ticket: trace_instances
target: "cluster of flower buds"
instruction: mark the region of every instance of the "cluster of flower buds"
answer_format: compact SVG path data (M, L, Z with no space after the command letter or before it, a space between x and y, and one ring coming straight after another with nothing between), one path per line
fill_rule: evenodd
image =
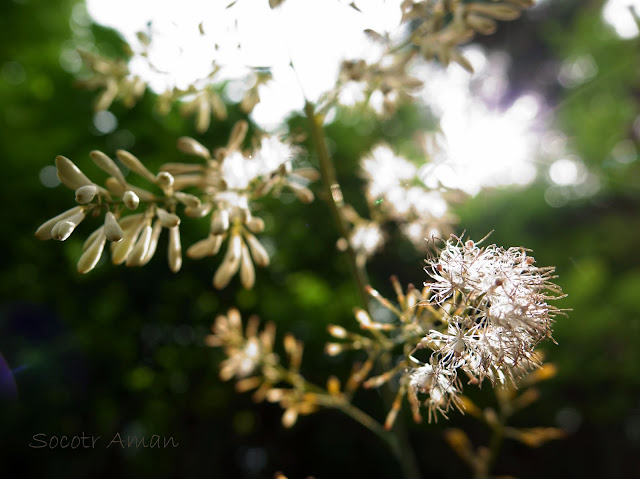
M413 56L412 52L387 56L383 56L381 60L370 64L362 59L345 61L341 64L336 94L340 102L348 106L361 102L369 105L380 114L391 114L395 112L399 103L408 99L422 86L423 82L407 73L407 65ZM381 35L368 31L376 40L385 41Z
M146 82L138 76L130 73L127 62L121 59L114 60L79 49L79 53L85 64L92 71L92 76L80 82L85 88L92 90L101 90L94 106L96 111L108 110L116 99L121 99L128 108L133 107L146 91Z
M541 340L551 336L551 325L557 310L547 302L560 296L561 290L551 282L554 268L538 268L522 248L503 249L492 245L481 249L474 242L453 236L428 263L427 270L433 280L419 290L411 286L404 293L396 278L391 278L400 306L395 306L373 289L369 289L370 294L382 308L397 318L392 322L383 314L378 322L363 310L356 310L355 315L361 329L368 331L367 335L349 332L339 326L329 326L330 334L341 341L327 344L326 351L333 355L349 349L364 350L368 359L349 381L376 388L400 374L398 394L385 423L386 427L391 427L401 406L403 396L407 395L415 421L421 421L420 404L427 405L429 420L446 414L451 407L464 408L459 396L462 389L458 371L464 371L471 383L480 384L486 377L493 383L511 383L538 365L534 349ZM379 375L366 379L374 364L387 354L392 354L400 347L403 353L395 366ZM422 351L431 351L421 359Z
M222 315L218 316L212 327L212 334L205 337L205 343L212 347L223 347L226 358L221 365L220 376L222 380L237 379L236 388L240 393L255 389L253 398L256 402L267 401L280 404L285 409L282 419L283 425L288 428L294 425L299 415L311 414L316 411L322 401L317 391L310 391L311 387L299 373L303 351L302 343L289 334L284 337L283 346L290 363L287 368L281 365L278 355L273 352L275 333L275 324L267 323L263 330L259 332L259 319L253 315L248 321L246 328L243 332L240 314L236 309L231 309L226 316ZM291 387L276 387L276 384L288 383Z
M447 191L437 187L428 187L423 180L427 175L430 165L427 163L420 168L408 160L394 153L387 144L379 144L361 162L362 174L366 182L366 196L374 219L379 223L394 221L398 223L402 232L418 249L423 250L425 246L425 239L441 235L449 231L455 218L449 211Z
M184 137L177 140L180 151L200 157L201 163L169 163L162 165L158 174L154 175L131 153L121 150L117 152L117 159L130 170L156 186L157 193L130 184L114 161L102 152L94 151L90 155L95 164L110 175L103 188L92 182L70 159L60 156L55 160L59 178L64 185L76 191L77 206L45 222L35 233L39 239L66 240L87 215L97 216L104 213L104 224L88 237L77 269L83 274L93 269L100 259L107 240L111 242L112 263L133 266L144 266L155 254L159 236L163 228L169 229L169 266L176 273L182 265L182 252L179 227L181 220L178 210L179 205L184 215L194 218L203 218L210 215L210 235L187 249L187 256L196 259L217 254L226 239L228 244L225 256L214 277L213 284L218 289L224 288L239 270L243 287L251 288L255 281L254 263L262 267L269 265L269 255L255 235L264 229L264 220L252 215L249 202L269 194L276 194L287 187L305 202L313 201L313 195L306 185L318 175L311 169L292 170L293 148L274 137L265 137L251 154L241 152L240 148L248 130L247 122L239 122L233 129L227 147L219 149L213 154L196 140ZM139 210L143 212L126 215L127 210ZM197 194L184 192L191 187Z
M508 21L517 19L520 15L522 10L533 5L533 0L512 0L485 2L465 2L461 0L404 0L401 5L402 11L402 22L412 24L412 31L409 40L413 45L419 49L421 56L428 60L436 57L444 66L453 61L472 73L472 65L459 50L459 46L471 40L476 33L487 35L493 33L497 27L496 21Z
M96 111L108 110L115 100L120 99L127 108L132 108L143 95L148 83L137 75L131 75L127 61L120 59L113 59L81 50L79 54L92 75L78 83L91 90L101 90L94 107ZM206 132L210 126L212 117L218 120L225 120L227 116L227 109L219 90L212 85L220 82L216 78L221 66L213 64L209 73L202 78L195 80L185 88L169 87L156 98L156 109L160 114L167 115L176 102L180 102L180 113L185 116L194 116L196 130L200 133ZM259 88L271 80L272 76L268 69L257 68L248 70L244 83L247 88L240 102L241 111L249 114L260 101ZM138 61L147 63L150 70L162 75L162 69L158 68L151 62L148 49L152 40L143 32L138 32L139 47L135 51L126 44L128 53Z

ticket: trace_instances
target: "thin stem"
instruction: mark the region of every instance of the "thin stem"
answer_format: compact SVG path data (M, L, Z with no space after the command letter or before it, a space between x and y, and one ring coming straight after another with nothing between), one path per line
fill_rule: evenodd
M306 102L304 109L306 115L311 125L311 134L318 158L323 182L324 190L341 237L347 241L347 252L353 277L356 282L362 305L365 310L368 310L368 297L365 288L368 282L366 276L366 272L358 264L355 251L348 242L349 235L348 224L342 212L344 206L344 202L341 189L336 177L334 166L329 154L320 118L315 114L314 107L310 102Z
M355 251L348 242L349 233L348 224L343 214L344 202L341 189L336 177L334 166L329 153L321 123L321 120L315 112L314 105L307 101L304 108L305 113L310 123L312 140L318 157L325 193L340 234L347 242L347 251L353 277L358 289L363 308L368 311L368 297L366 289L367 281L365 269L358 265ZM366 414L345 401L339 408L348 415L356 420L385 440L398 460L402 468L405 479L420 479L421 477L415 456L412 451L404 424L396 423L395 435L386 430ZM383 400L390 407L393 401L392 392L387 388L383 388ZM368 421L362 422L362 414L371 419L372 423Z

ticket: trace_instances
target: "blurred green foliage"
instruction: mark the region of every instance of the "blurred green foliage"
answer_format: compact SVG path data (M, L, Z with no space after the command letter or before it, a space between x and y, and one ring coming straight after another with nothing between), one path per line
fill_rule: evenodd
M72 39L74 1L4 1L0 7L0 154L3 176L0 247L4 257L0 278L0 351L14 371L19 396L0 402L1 472L24 471L24 476L63 477L270 477L278 469L294 477L398 477L397 465L377 439L338 412L326 411L301 419L292 431L281 428L279 406L252 403L248 394L239 395L216 377L221 354L201 344L214 316L237 304L245 318L254 313L305 341L304 375L320 383L330 374L347 375L351 357L327 358L322 352L328 322L353 326L352 307L359 304L346 261L334 248L337 233L321 195L312 205L268 200L263 203L267 228L263 236L275 248L271 268L257 271L257 288L244 292L236 279L222 292L213 291L210 281L219 259L196 262L186 260L180 275L171 275L159 254L145 269L123 269L104 264L85 277L74 273L82 239L92 228L86 225L64 245L38 242L32 235L38 225L72 203L73 193L61 187L45 188L39 180L58 153L67 156L100 178L88 160L89 150L127 148L153 167L176 158L175 138L193 134L191 122L172 112L166 119L155 115L150 93L131 111L116 103L117 130L101 136L92 125L92 93L74 88L74 77L61 68L60 56ZM620 164L610 154L619 140L630 139L638 149L640 58L638 39L622 41L601 23L600 2L549 2L541 11L502 29L490 42L492 48L508 48L513 56L512 79L530 62L553 65L588 54L598 66L597 76L573 90L542 83L542 93L555 101L556 125L568 134L571 145L602 182L597 195L554 209L543 200L547 182L543 174L529 189L485 191L458 209L460 228L476 239L494 229L490 241L504 245L522 245L532 249L540 265L556 264L560 283L568 295L558 306L572 310L558 320L554 335L559 345L545 344L547 359L558 365L559 375L543 386L543 400L517 419L520 426L569 426L570 437L535 450L508 443L496 471L525 477L639 477L636 452L640 444L640 218L638 158ZM434 121L416 108L405 108L391 124L342 114L326 129L346 199L362 210L357 163L363 152L381 139L394 143L406 141ZM449 424L467 429L475 439L485 433L465 417L454 415L448 424L410 426L411 441L423 471L433 477L461 477L466 471L442 440L441 430ZM369 264L370 282L385 295L392 297L388 276L396 273L403 283L424 281L423 256L392 231L390 245ZM29 449L37 433L72 436L84 434L103 437L94 450ZM172 436L181 446L167 450L105 448L115 433ZM105 51L123 52L117 34L94 25L83 34ZM224 145L231 125L242 115L232 107L228 121L195 138L209 146ZM356 404L380 419L386 414L376 391L356 396ZM201 225L184 227L185 245L202 237ZM479 402L490 403L492 395L488 386L473 396ZM511 39L530 38L525 55ZM293 117L291 125L307 128L303 117Z

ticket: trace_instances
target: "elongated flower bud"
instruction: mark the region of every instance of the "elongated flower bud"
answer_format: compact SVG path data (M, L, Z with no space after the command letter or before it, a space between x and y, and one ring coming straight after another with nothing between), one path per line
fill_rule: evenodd
M227 231L229 227L229 212L225 209L215 211L212 217L211 228L211 234L215 235L219 235Z
M249 230L250 231L255 234L264 231L265 225L264 220L258 217L251 217L246 223L246 225Z
M228 247L227 256L233 259L240 258L242 253L242 248L243 242L241 237L239 233L234 233L230 238Z
M51 235L53 239L60 241L65 241L71 234L74 230L82 221L85 217L84 211L80 211L72 216L55 224L51 231Z
M242 242L242 256L240 270L240 276L242 284L246 289L251 289L255 282L255 271L252 260L247 247L246 243Z
M143 227L139 237L132 251L127 257L126 262L126 266L130 267L135 266L139 266L141 261L147 254L150 243L152 232L152 226L148 224Z
M162 225L160 221L156 219L154 223L148 250L146 254L142 259L139 266L143 266L147 264L155 254L162 229Z
M174 195L176 199L186 206L193 208L197 208L201 206L201 202L199 198L193 195L181 192L175 192Z
M96 165L104 171L115 178L119 182L123 185L126 185L126 181L122 172L117 166L113 160L101 151L95 150L90 152L90 156Z
M122 241L111 244L112 262L117 265L122 264L127 258L134 246L136 240L144 224L145 217L144 214L137 214L135 215L131 215L121 219L119 223L123 230L124 234Z
M265 267L269 265L270 260L267 252L264 247L255 236L249 233L244 233L255 264L261 267Z
M199 156L205 159L210 159L211 157L209 150L200 143L192 138L186 137L180 137L177 141L177 148L185 153L193 155Z
M152 183L155 183L156 177L144 166L140 160L130 153L124 150L117 150L116 155L120 161L132 171L143 177Z
M53 227L59 222L69 218L84 210L84 206L76 206L52 218L41 225L37 230L35 234L36 238L40 240L48 240L52 238L51 232Z
M227 147L227 151L231 152L240 148L245 138L248 131L248 123L245 121L238 121L234 126L231 131Z
M56 156L56 165L58 177L63 184L71 189L76 190L81 187L87 185L91 185L92 183L72 161L63 156Z
M186 215L192 218L201 218L207 215L211 212L212 207L212 203L203 203L199 207L193 208L189 206L185 207L184 211Z
M491 19L484 16L473 13L469 13L466 18L466 23L475 30L479 33L486 35L494 33L497 29L497 25L495 21Z
M209 235L208 237L195 243L189 247L186 253L189 258L194 259L200 259L206 256L211 256L216 254L219 250L222 243L222 235Z
M98 236L99 234L103 234L104 230L104 226L100 226L100 227L90 234L88 238L85 241L82 248L83 252L87 250Z
M466 6L467 10L491 17L496 19L505 21L514 20L520 16L521 12L519 8L513 5L502 3L497 4L477 3L471 3Z
M227 286L230 280L237 271L240 265L240 257L235 258L229 257L227 255L220 266L217 270L214 276L213 280L213 284L216 289L222 289Z
M105 216L104 233L107 239L112 242L118 242L122 240L124 235L123 231L112 212L107 212Z
M107 239L103 231L98 228L99 233L93 240L80 258L77 265L78 273L85 274L92 270L98 263L102 255Z
M139 197L133 191L129 190L126 190L122 196L123 200L123 202L128 209L133 210L137 209L138 206L140 201Z
M180 225L180 219L177 215L170 213L165 210L161 208L157 208L156 213L158 218L164 227L171 228Z
M170 270L174 273L176 273L180 270L182 263L182 253L179 226L175 226L169 229L168 261Z
M76 190L75 195L75 199L77 203L82 204L86 204L91 202L94 198L98 192L97 186L93 185L86 185L81 187Z

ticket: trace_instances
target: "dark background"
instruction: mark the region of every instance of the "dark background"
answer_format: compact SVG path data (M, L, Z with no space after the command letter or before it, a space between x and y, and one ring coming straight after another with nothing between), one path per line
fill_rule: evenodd
M117 131L101 136L92 125L94 94L74 87L74 77L61 68L60 53L72 40L72 1L21 0L1 2L0 11L0 166L2 180L0 302L0 349L14 378L3 376L0 406L0 465L2 478L19 471L21 477L270 477L279 469L292 477L399 477L398 466L378 439L356 423L332 410L301 418L291 431L281 428L279 405L253 404L248 394L237 394L217 377L222 353L203 346L203 338L215 316L236 304L245 318L254 313L305 340L304 374L311 380L322 384L330 373L345 377L351 357L326 358L322 353L327 323L353 326L352 306L359 304L346 261L334 248L337 234L325 203L262 201L267 228L263 236L277 247L270 268L258 271L256 289L243 291L237 278L221 293L209 286L219 260L186 261L179 275L170 274L162 254L167 242L160 242L158 255L146 268L126 270L105 263L85 277L74 272L81 244L92 227L85 225L65 244L41 243L32 236L38 225L72 205L73 193L63 187L45 188L38 177L61 153L94 174L87 152L97 148L111 154L118 148L127 148L152 166L175 160L175 138L190 134L211 147L225 144L230 125L242 115L231 105L229 121L215 124L205 135L196 136L191 123L174 112L165 118L154 113L151 93L130 111L117 102L111 109L119 121ZM557 209L546 204L543 194L549 185L544 168L530 188L485 191L455 210L461 219L457 230L477 239L494 229L491 241L504 246L522 245L533 249L539 265L556 265L560 284L569 296L557 304L573 311L557 321L554 336L559 344L545 343L546 358L558 366L558 376L541 385L542 400L513 418L517 426L568 426L569 436L536 449L506 442L495 472L523 477L640 477L640 201L640 171L637 154L626 163L614 160L611 149L625 137L640 145L640 40L621 40L600 20L601 1L551 1L518 21L501 25L498 34L477 41L511 54L510 95L534 88L552 105L555 125L568 135L571 146L600 180L600 192L588 199L572 199ZM327 128L346 199L360 208L362 183L356 173L360 155L381 138L394 143L393 131L407 138L420 129L420 113L405 107L391 125L365 118L371 125L370 134L339 118ZM468 472L441 438L447 426L464 427L477 444L487 444L487 431L472 419L455 414L436 425L409 425L411 442L425 477L464 477ZM417 252L391 229L391 243L369 264L370 282L391 298L388 276L396 273L403 283L423 281L422 252ZM564 88L555 80L562 61L589 53L599 68L597 76L577 88ZM102 436L95 449L55 450L28 448L34 434ZM105 448L115 433L172 436L180 447L166 450ZM87 28L100 50L117 54L122 49L116 34L94 25ZM356 404L380 419L386 414L376 391L357 394ZM206 225L185 221L184 247L203 237ZM474 397L481 405L491 404L494 396L488 387ZM291 123L307 128L302 118L292 118Z

